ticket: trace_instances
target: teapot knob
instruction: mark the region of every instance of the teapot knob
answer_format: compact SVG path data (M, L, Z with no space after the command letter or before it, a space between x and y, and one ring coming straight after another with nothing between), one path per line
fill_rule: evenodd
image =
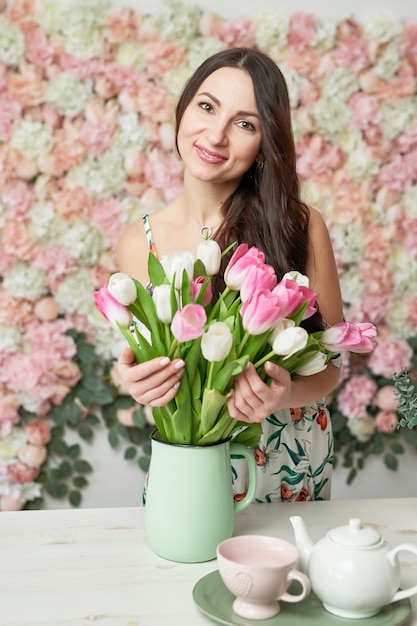
M359 532L362 528L362 524L360 519L356 518L353 518L349 520L349 528L351 532Z
M331 540L340 545L349 546L356 548L365 548L371 546L375 546L382 543L381 535L373 528L363 525L360 519L356 518L351 518L348 525L339 527L329 531L328 535Z

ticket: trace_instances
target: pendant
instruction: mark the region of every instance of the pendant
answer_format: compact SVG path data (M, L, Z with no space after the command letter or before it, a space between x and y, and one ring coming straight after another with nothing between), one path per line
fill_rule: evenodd
M207 226L202 226L200 229L200 235L204 240L208 240L211 237L212 231L211 227Z

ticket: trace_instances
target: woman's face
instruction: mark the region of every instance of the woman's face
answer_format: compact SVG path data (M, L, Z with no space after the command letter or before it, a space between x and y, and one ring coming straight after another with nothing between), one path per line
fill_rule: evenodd
M224 183L232 183L237 186L242 177L255 161L261 150L261 130L251 76L246 72L236 68L224 67L213 72L201 85L185 110L178 131L178 148L186 169L194 177L205 182Z

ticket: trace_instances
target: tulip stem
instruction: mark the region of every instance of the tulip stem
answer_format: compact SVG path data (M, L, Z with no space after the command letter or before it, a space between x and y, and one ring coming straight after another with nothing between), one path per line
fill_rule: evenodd
M270 351L267 355L264 356L255 363L254 366L255 370L257 370L272 357L276 356L276 354L274 351Z
M250 337L250 334L247 332L246 331L241 341L237 351L237 356L240 357L245 346Z
M212 389L212 382L214 366L214 362L212 360L209 364L208 370L208 374L207 378L206 387L208 389Z
M176 351L178 350L179 346L179 342L175 337L170 347L167 346L168 350L168 355L171 360L175 358L176 358Z
M227 295L231 290L230 288L226 286L224 290L220 295L213 308L210 315L210 320L213 319L217 317L219 306L220 308L221 301L225 301L224 300Z
M164 324L165 330L165 334L166 348L168 352L171 341L171 336L170 332L169 327L168 325Z

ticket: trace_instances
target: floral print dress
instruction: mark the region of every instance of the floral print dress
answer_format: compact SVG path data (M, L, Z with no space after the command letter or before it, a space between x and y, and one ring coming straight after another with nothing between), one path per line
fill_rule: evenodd
M301 408L278 410L262 422L263 432L260 440L253 452L257 468L257 484L255 500L261 502L320 500L330 500L332 471L334 460L334 445L330 414L324 400ZM238 458L232 458L232 472L235 500L242 499L246 493L247 485L246 461ZM150 251L156 253L148 217L144 215L143 220ZM341 355L335 355L331 362L339 368L342 363Z

